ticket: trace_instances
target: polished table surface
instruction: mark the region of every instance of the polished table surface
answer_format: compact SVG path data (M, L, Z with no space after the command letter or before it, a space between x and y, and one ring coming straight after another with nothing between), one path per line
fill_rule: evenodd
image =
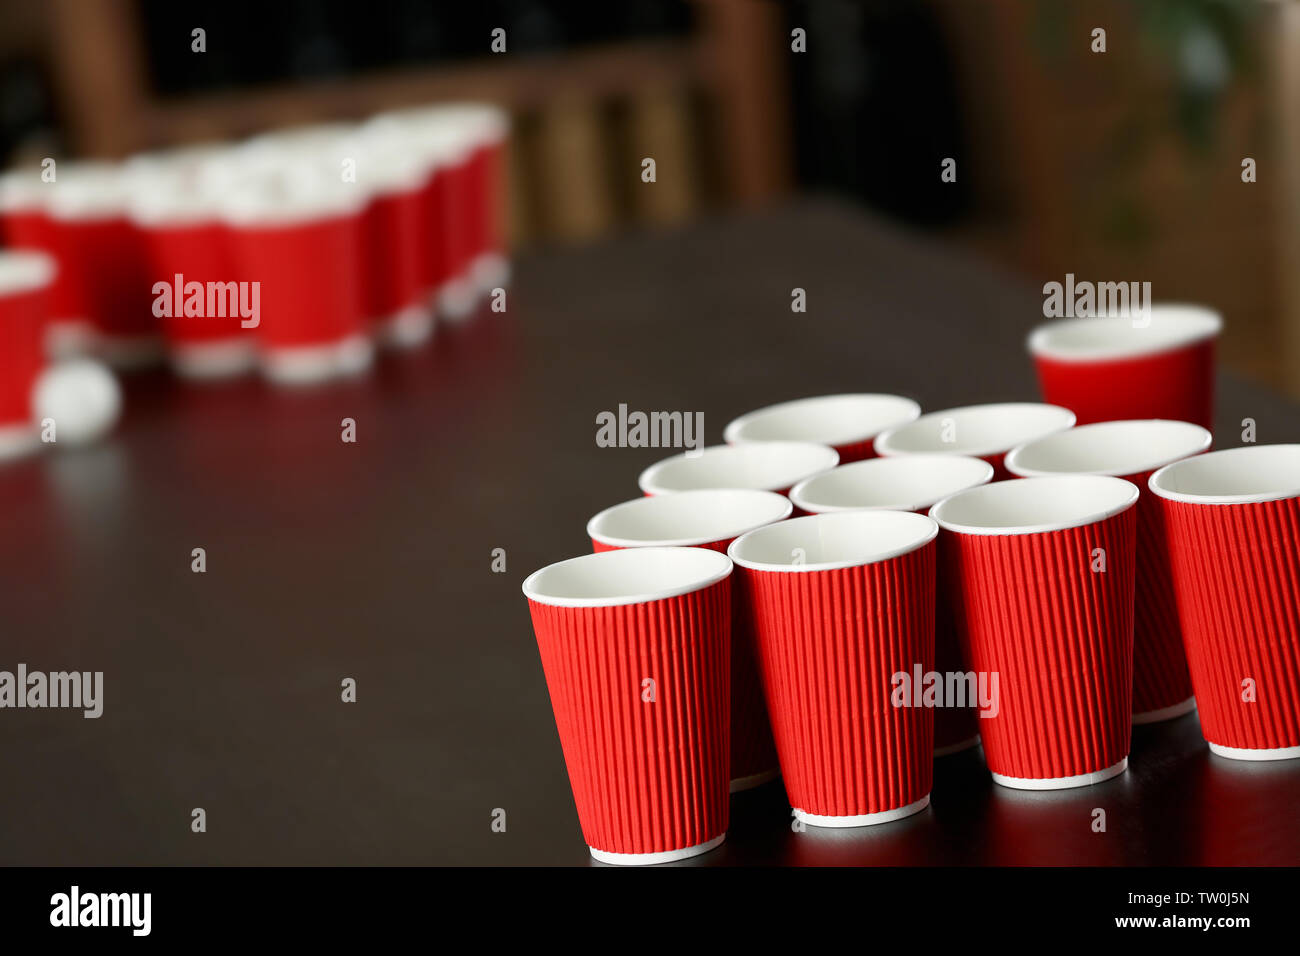
M156 372L127 382L128 415L105 444L0 467L0 669L104 671L104 715L95 721L68 710L0 710L0 864L588 864L520 583L536 567L589 550L584 523L596 510L637 495L636 476L663 451L597 447L595 415L625 403L630 409L703 411L709 444L734 415L778 400L834 391L896 391L926 408L1038 397L1023 338L1042 315L1037 287L826 199L520 258L504 314L483 313L416 352L382 359L370 379L318 389L275 390L255 381L196 388ZM1250 766L1209 756L1194 716L1135 730L1130 772L1097 787L1054 794L1019 793L993 786L976 750L938 762L931 809L905 821L863 830L794 832L779 783L734 798L728 842L688 864L1300 864L1300 761ZM1256 420L1260 442L1300 440L1300 406L1224 374L1219 381L1217 445L1238 445L1243 417ZM791 313L792 288L806 289L808 312ZM357 442L341 442L341 419L356 420ZM206 549L207 572L191 572L192 549ZM194 807L206 811L206 833L190 831ZM357 702L341 702L343 679L356 680ZM1095 807L1107 810L1107 832L1092 832ZM492 570L496 548L505 549L506 571ZM505 833L492 829L495 811L505 810Z

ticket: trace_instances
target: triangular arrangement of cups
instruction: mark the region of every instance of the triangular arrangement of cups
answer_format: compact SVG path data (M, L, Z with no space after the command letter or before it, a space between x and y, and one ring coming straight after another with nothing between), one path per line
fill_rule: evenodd
M997 784L1045 791L1101 783L1127 769L1131 726L1198 712L1212 752L1244 761L1300 758L1300 445L1252 445L1212 452L1213 348L1222 320L1199 306L1155 306L1141 323L1124 318L1076 319L1044 325L1029 340L1046 402L978 405L925 413L910 398L878 394L823 395L762 408L727 425L724 445L673 456L640 474L641 497L602 510L586 526L595 553L544 567L524 583L583 834L596 860L628 864L666 863L707 852L725 839L729 793L781 778L796 819L817 827L856 827L896 821L928 807L934 759L978 745Z

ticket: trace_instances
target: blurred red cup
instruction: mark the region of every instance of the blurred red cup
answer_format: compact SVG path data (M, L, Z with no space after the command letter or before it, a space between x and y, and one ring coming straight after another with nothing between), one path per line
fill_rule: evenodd
M477 128L453 107L444 105L404 109L384 113L372 119L372 128L400 138L411 153L421 159L426 170L423 194L426 260L426 284L439 315L453 322L465 320L477 305L478 293L473 274L475 259L475 175L473 161Z
M587 531L596 552L635 547L695 546L725 553L731 542L742 533L788 518L793 507L787 497L766 491L734 489L707 489L631 500L601 511L588 522ZM776 755L757 669L752 626L742 602L732 600L730 744L730 791L735 792L750 789L777 777Z
M730 422L724 431L724 440L730 444L760 441L799 441L823 444L834 448L842 464L875 457L871 442L883 431L916 419L920 414L920 406L908 398L886 394L860 393L821 396L780 403L751 412Z
M993 466L981 459L957 455L918 454L889 458L874 458L843 465L800 482L790 492L791 501L803 513L814 514L866 509L925 512L938 501L960 491L988 483L994 474ZM934 734L935 756L944 756L965 750L979 743L978 719L970 703L962 703L936 708ZM962 655L940 567L935 629L935 668L939 673L964 672L970 669Z
M371 194L363 219L363 251L365 258L365 296L368 313L382 343L395 348L410 348L427 341L434 329L434 317L426 291L427 231L423 223L426 170L419 158L404 151L396 140L371 136L365 143L362 174Z
M609 863L640 865L672 862L704 853L723 842L728 822L728 723L731 563L725 555L705 548L630 548L569 559L535 572L523 582L583 836L594 858Z
M1005 459L1006 468L1019 478L1069 474L1106 475L1125 479L1138 487L1134 627L1132 723L1141 724L1176 718L1195 709L1196 703L1187 667L1158 499L1145 490L1151 473L1165 465L1207 451L1213 438L1207 430L1191 423L1160 420L1102 422L1074 428L1015 448Z
M1178 609L1203 734L1215 755L1242 760L1271 760L1300 758L1300 444L1251 446L1209 453L1170 464L1152 474L1147 487L1160 499Z
M205 173L215 164L235 161L229 149L219 144L135 157L126 164L130 181L129 218L144 240L149 271L146 279L154 297L153 311L162 324L170 364L179 375L193 379L218 379L247 373L256 367L251 288L234 263L228 232L220 217L220 194L205 183Z
M1131 728L1134 577L1137 487L1115 477L1072 475L998 482L959 493L935 505L929 513L940 524L940 556L964 654L990 693L981 703L980 730L986 762L996 783L1017 789L1046 790L1085 786L1111 778L1126 770Z
M282 384L313 383L366 370L373 358L373 346L364 316L361 250L361 220L365 205L365 193L354 183L344 182L323 172L320 166L287 157L279 167L259 166L222 195L222 220L227 228L236 269L246 281L258 283L261 312L256 330L262 370L270 381Z
M1214 412L1214 353L1223 318L1217 312L1197 305L1156 305L1131 317L1116 316L1066 319L1038 326L1027 339L1045 401L1074 410L1080 425L1109 420L1159 419L1189 421L1212 431Z
M160 361L164 353L160 323L154 315L146 248L142 234L128 219L129 182L122 165L96 162L59 163L49 206L60 268L66 271L66 280L78 303L75 313L89 317L94 328L94 348L109 364L122 369L140 368Z
M57 261L60 254L55 225L49 215L48 207L53 191L53 183L44 181L41 167L29 167L0 175L0 233L9 247L45 252ZM84 311L81 297L67 277L68 270L59 266L49 292L50 317L46 324L45 349L50 357L66 357L88 354L93 348L93 325Z
M804 442L774 442L714 446L687 452L660 461L644 470L639 477L639 486L646 496L709 488L743 488L787 493L791 487L806 478L835 466L838 462L838 454L827 446Z
M33 390L44 363L43 334L49 306L49 294L57 269L55 261L47 254L34 251L0 251L0 460L18 457L36 451L40 445L32 405Z
M826 827L858 827L890 822L922 811L929 804L933 762L933 710L914 704L908 695L894 702L899 676L934 670L935 523L924 515L886 511L856 511L791 519L741 535L727 552L738 567L737 597L745 602L754 623L760 670L786 790L796 817L805 824Z
M914 421L886 431L876 439L874 446L877 456L889 457L921 453L954 454L982 458L994 467L994 481L1009 477L1002 463L1006 453L1018 445L1068 428L1075 424L1075 415L1066 408L1038 403L996 403L952 408L923 415Z
M361 292L364 317L382 344L398 348L417 346L428 339L433 330L433 316L427 302L425 267L427 233L423 225L423 192L428 174L425 163L401 138L374 124L358 125L334 122L284 128L260 135L240 148L248 162L265 166L287 163L313 163L323 178L334 180L361 193L364 206L360 221Z
M510 269L503 236L505 180L505 151L510 129L509 116L504 110L486 103L456 103L439 108L445 120L461 128L469 141L469 152L464 177L466 202L463 219L466 230L465 245L470 262L469 273L476 288L481 294L508 283Z

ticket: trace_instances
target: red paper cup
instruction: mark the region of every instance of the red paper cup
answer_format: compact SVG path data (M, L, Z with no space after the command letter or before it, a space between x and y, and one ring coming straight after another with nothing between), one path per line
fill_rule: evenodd
M812 514L865 509L925 512L938 501L960 491L988 483L994 474L993 466L981 459L957 455L918 454L889 458L875 458L843 465L801 482L790 491L790 498L801 512ZM947 756L979 744L978 718L970 706L949 706L936 709L934 734L935 756ZM936 610L936 670L942 673L963 672L970 670L962 655L950 606L944 597L948 588L940 577Z
M859 511L792 519L750 532L734 541L728 552L738 567L737 597L744 600L755 623L760 671L786 789L796 817L806 824L825 827L854 827L885 823L915 814L928 806L932 780L933 720L930 708L894 704L898 676L934 669L935 523L925 516L908 513Z
M361 187L325 174L319 166L287 159L279 170L257 169L227 192L222 203L223 221L228 230L236 268L244 278L259 283L261 311L257 334L263 373L277 384L313 383L366 370L373 358L373 347L364 315L361 252L362 218L366 197Z
M771 492L734 489L707 489L631 500L599 512L588 522L587 531L596 552L635 547L696 546L724 553L738 535L789 517L792 509L789 499ZM752 626L742 603L732 598L730 749L730 791L737 792L758 786L778 776L777 761L757 667Z
M94 328L95 348L109 364L122 369L140 368L160 361L164 354L160 323L154 315L146 248L142 234L128 219L129 182L121 165L95 162L73 163L59 163L49 205L60 266L76 302L75 314L88 317Z
M44 364L43 337L49 302L49 294L57 269L54 260L46 254L32 251L2 251L0 255L0 460L23 456L37 450L40 445L32 408L32 391Z
M371 197L363 218L363 250L365 258L365 296L367 312L382 343L393 348L410 348L426 342L434 330L434 314L427 300L426 283L427 231L423 223L424 207L425 171L417 159L401 151L395 144L383 146L372 144L368 152L371 178Z
M772 405L744 415L730 422L724 431L724 440L730 444L758 441L797 441L818 443L835 448L841 464L874 457L872 442L883 431L914 420L920 415L920 406L912 400L895 395L862 393L821 396Z
M728 667L730 648L731 561L708 548L632 548L574 558L537 571L523 582L583 835L593 857L602 862L639 865L672 862L704 853L723 842L728 824Z
M1165 465L1207 451L1213 438L1207 430L1191 423L1159 420L1100 422L1071 429L1016 448L1006 457L1005 466L1014 475L1029 478L1072 473L1121 477L1138 487L1134 632L1133 724L1142 724L1175 718L1196 708L1186 662L1158 501L1148 493L1142 493L1152 472Z
M474 281L481 292L489 292L510 283L511 267L504 234L506 215L505 197L507 181L506 166L506 152L509 135L509 119L504 111L489 108L490 112L483 119L483 130L472 155L472 170L476 200L476 219L479 223L475 236L472 274Z
M985 759L996 783L1018 789L1047 790L1084 786L1111 778L1126 770L1130 737L1135 543L1137 487L1114 477L1072 475L993 483L953 495L929 511L941 527L940 555L962 646L976 676L992 693L981 703L980 724Z
M510 271L503 238L504 207L502 201L505 183L504 154L510 126L508 114L500 108L481 103L460 103L436 107L437 118L468 140L468 152L461 181L464 185L460 209L463 228L462 256L469 259L469 274L476 289L482 293L507 284Z
M981 458L995 467L994 481L1009 477L1003 465L1004 455L1018 445L1069 428L1075 423L1074 414L1064 407L1034 403L1002 403L958 407L926 414L912 422L887 431L878 437L873 445L878 456L887 457L921 453L955 454Z
M1028 348L1034 359L1044 400L1074 410L1080 425L1109 420L1158 419L1189 421L1212 431L1214 411L1214 345L1223 323L1219 313L1195 305L1159 305L1132 317L1102 317L1067 319L1039 326L1029 337Z
M317 165L322 177L345 181L364 196L360 225L361 284L363 315L381 343L398 348L413 347L427 341L433 330L433 315L427 303L425 267L427 233L423 224L423 192L429 174L424 161L399 137L373 124L324 123L288 128L257 136L242 148L250 159L259 163L307 162Z
M222 147L189 148L170 154L151 154L136 157L126 164L131 178L130 220L143 237L147 254L147 281L154 297L153 311L162 324L170 362L177 373L190 379L220 379L249 372L257 365L252 324L256 320L252 288L235 266L226 229L220 219L220 205L215 193L201 182L204 163L221 161L230 152Z
M639 485L644 495L655 495L710 488L739 488L772 491L785 495L792 486L806 478L835 466L838 462L838 453L826 446L803 442L757 442L738 445L719 445L666 458L644 470L639 477Z
M1148 487L1160 500L1178 610L1203 734L1215 755L1242 760L1274 760L1300 757L1300 444L1250 446L1205 454L1169 465L1152 474Z
M475 187L474 154L478 129L454 107L445 105L398 110L382 114L373 120L374 127L402 138L408 150L423 161L427 172L423 193L425 244L430 253L426 265L426 282L439 315L453 322L465 320L477 306L478 294L473 275L475 259L476 209L473 199Z
M44 252L58 261L60 253L55 224L50 218L48 208L55 184L43 180L41 167L32 167L0 175L0 233L9 247ZM59 267L49 290L49 318L46 324L45 349L52 357L68 357L88 354L93 348L93 327L83 308L81 297L68 278L68 269Z

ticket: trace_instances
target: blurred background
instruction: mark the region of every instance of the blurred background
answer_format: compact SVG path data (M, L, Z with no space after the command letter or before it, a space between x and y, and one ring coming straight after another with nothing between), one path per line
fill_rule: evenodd
M170 144L238 137L286 124L361 117L389 107L451 99L485 99L511 111L509 237L517 253L539 244L596 242L621 230L674 227L731 208L781 202L797 192L831 193L1019 273L1036 286L1071 272L1083 280L1151 280L1155 299L1204 301L1227 317L1221 357L1229 369L1300 396L1300 4L1291 0L808 0L636 0L576 7L553 0L489 0L464 5L415 0L301 0L174 3L170 0L0 0L0 158L5 166L38 156L118 156ZM656 158L658 189L635 189L641 156ZM940 162L957 159L957 182L940 183ZM495 28L506 30L506 53L489 51ZM1257 182L1242 182L1242 160L1256 161ZM1106 53L1091 51L1096 27L1106 29ZM204 29L205 52L193 52L193 29ZM800 29L807 50L790 51Z

